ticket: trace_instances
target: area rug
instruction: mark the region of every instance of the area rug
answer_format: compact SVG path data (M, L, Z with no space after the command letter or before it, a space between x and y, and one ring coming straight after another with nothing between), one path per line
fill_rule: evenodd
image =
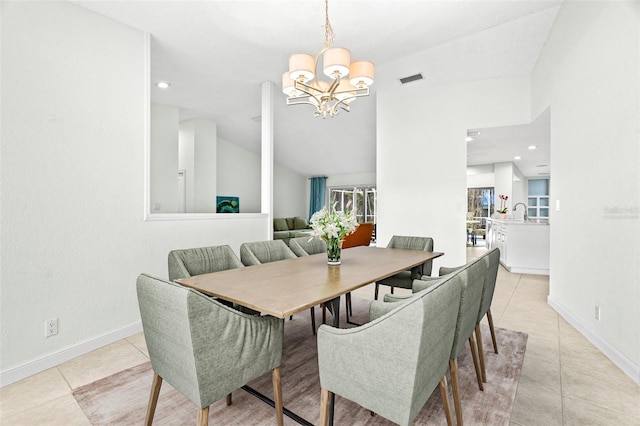
M484 348L487 377L483 392L478 389L472 358L467 345L458 358L458 364L464 423L468 425L508 425L512 410L523 361L527 338L525 333L496 328L499 354L493 352L489 329L483 325ZM73 395L93 425L143 425L153 374L150 364L147 362L84 386L74 389ZM285 339L281 369L284 406L313 424L319 424L320 392L317 364L316 339L312 332L309 312L304 312L285 322ZM241 389L233 392L233 405L226 406L224 399L211 405L209 422L213 425L275 425L274 409ZM154 419L154 425L188 425L196 423L196 407L164 381L160 394ZM336 396L334 425L388 425L392 423L346 399ZM416 425L446 425L440 392L437 387L415 420ZM366 322L369 301L353 297L354 322ZM268 396L273 397L270 373L248 383L251 387ZM294 421L285 416L285 425L296 425ZM453 409L450 379L448 375L450 402ZM393 374L394 365L389 365L389 374ZM322 321L317 308L317 322Z

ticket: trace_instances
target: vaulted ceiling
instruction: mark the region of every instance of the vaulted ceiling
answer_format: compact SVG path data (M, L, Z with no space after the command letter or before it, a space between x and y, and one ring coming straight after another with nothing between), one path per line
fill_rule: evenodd
M503 0L495 1L473 0L422 1L416 0L329 0L329 17L336 36L334 46L350 48L352 60L372 60L376 66L376 77L371 96L357 99L349 112L332 119L314 118L311 106L285 106L285 97L280 91L282 73L288 68L288 57L294 53L316 54L322 47L324 39L324 4L323 0L147 1L73 1L84 7L151 34L151 82L168 81L172 85L167 91L151 86L152 102L179 106L181 120L198 117L210 119L217 123L219 137L258 152L260 145L260 127L261 83L272 80L276 87L275 118L275 160L304 175L327 175L375 171L376 91L400 86L400 78L421 72L425 79L409 84L416 85L500 77L530 75L563 0ZM499 143L487 143L484 149L469 149L469 164L492 160ZM535 165L548 160L538 158L530 164L523 160L519 166L526 175L539 172ZM530 130L528 126L512 126L516 136ZM517 142L502 132L503 145Z

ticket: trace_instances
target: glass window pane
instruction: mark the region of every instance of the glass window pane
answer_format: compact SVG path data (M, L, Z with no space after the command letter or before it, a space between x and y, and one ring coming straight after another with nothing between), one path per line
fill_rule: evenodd
M540 200L540 206L549 206L549 199L545 197L540 197L539 202Z
M528 195L549 195L549 179L530 179L528 182Z
M538 205L536 197L529 197L528 200L528 205L531 207L537 206Z
M528 211L528 217L537 217L537 209L535 208L529 208Z
M549 217L549 209L547 208L540 208L540 217Z

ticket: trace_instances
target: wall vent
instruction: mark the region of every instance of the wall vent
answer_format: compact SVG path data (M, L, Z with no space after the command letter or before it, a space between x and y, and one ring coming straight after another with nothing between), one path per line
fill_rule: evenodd
M406 77L400 79L401 83L404 84L418 80L424 79L421 73L419 73L414 75Z

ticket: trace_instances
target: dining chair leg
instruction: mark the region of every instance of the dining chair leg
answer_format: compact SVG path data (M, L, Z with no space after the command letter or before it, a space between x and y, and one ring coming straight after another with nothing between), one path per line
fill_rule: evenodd
M490 329L494 351L497 355L498 354L498 350L495 333L490 307L487 312L487 317Z
M277 367L272 370L272 379L274 395L274 402L277 422L278 426L283 426L284 422L283 417L283 404L282 395L281 378L280 369L281 368Z
M154 373L150 396L146 416L145 422L145 426L150 426L152 425L156 407L158 398L162 383L163 379L158 374Z
M329 419L330 399L331 393L322 387L321 392L321 397L320 420L320 426L329 426Z
M230 394L226 395L226 405L228 406L232 405L232 393L228 393Z
M453 422L448 394L447 382L446 378L446 374L442 378L439 384L440 391L446 418L448 426L452 426Z
M311 307L310 310L311 317L312 329L313 335L316 335L316 326L315 315L315 311L314 307Z
M208 406L201 409L198 409L197 422L197 426L207 426L208 422L209 406Z
M476 352L476 343L472 333L469 339L470 350L471 350L473 360L477 379L478 385L480 390L483 391L483 385L477 353Z
M457 362L456 358L454 358L449 360L449 365L451 374L452 388L453 390L454 404L456 415L456 422L457 426L463 426L462 411L460 399L459 383L458 376L457 366Z
M487 382L486 377L486 372L484 359L483 346L482 337L480 328L481 328L478 322L475 327L476 340L478 353L479 361L481 372L482 381L485 383Z

